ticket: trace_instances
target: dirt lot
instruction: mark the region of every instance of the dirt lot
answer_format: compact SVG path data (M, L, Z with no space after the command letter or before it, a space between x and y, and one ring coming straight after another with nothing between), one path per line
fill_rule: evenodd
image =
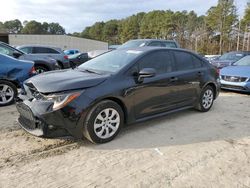
M86 141L82 141L51 139L50 140L37 138L29 135L19 128L16 122L17 114L14 106L0 108L0 187L87 187L206 187L250 187L250 96L246 95L230 93L222 93L209 113L200 113L193 110L188 110L155 120L150 121L125 127L116 139L109 143L101 145L93 145Z

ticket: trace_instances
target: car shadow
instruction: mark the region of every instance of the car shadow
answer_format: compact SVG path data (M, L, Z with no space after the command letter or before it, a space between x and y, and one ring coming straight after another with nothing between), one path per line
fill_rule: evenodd
M183 145L195 143L215 141L218 140L226 140L237 139L250 136L250 126L249 122L250 118L250 100L248 96L228 93L221 93L224 94L216 100L212 109L208 112L202 113L192 109L168 115L163 117L140 123L125 126L117 137L113 141L104 144L94 145L88 142L82 142L81 144L86 147L90 147L93 149L113 150L114 149L127 149L154 148L175 145Z

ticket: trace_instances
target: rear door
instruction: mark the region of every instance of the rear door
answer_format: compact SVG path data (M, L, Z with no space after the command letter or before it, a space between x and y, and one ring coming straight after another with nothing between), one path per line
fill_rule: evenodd
M171 52L174 58L175 65L176 89L176 99L178 102L177 107L187 106L188 105L192 105L196 99L197 99L200 88L201 83L205 74L206 69L200 59L191 53L185 51L181 51L171 50Z

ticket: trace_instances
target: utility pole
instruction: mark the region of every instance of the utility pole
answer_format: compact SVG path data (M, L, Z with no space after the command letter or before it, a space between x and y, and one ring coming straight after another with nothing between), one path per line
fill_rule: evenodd
M241 23L241 19L239 17L239 23L238 32L237 45L237 51L239 51L240 35Z

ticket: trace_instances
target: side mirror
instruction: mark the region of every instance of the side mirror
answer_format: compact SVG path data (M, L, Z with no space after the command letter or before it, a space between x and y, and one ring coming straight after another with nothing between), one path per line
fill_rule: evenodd
M15 58L19 58L22 54L19 52L15 51L14 53L13 51L13 57Z
M145 79L143 78L147 78L154 77L156 74L156 70L152 68L145 68L141 70L138 75L138 81L141 82Z

